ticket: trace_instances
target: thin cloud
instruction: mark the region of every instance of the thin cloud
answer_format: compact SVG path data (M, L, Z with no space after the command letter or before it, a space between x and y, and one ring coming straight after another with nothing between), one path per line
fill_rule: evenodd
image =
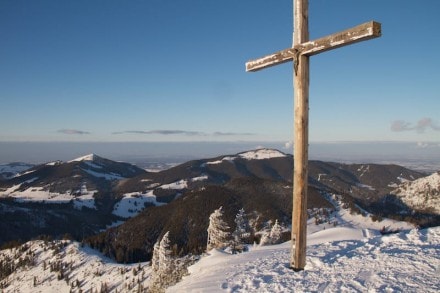
M194 131L176 130L153 130L149 131L135 130L128 130L130 131L113 132L113 134L131 134L152 135L156 134L163 135L178 135L197 136L202 136L206 135L205 133L201 132Z
M391 130L395 132L414 131L418 132L419 133L424 133L426 130L431 129L435 131L440 131L440 126L435 123L431 118L426 117L421 119L414 125L412 123L402 120L397 120L392 122L391 126Z
M119 134L130 134L151 135L176 135L197 136L205 136L209 135L218 136L247 136L256 135L253 133L246 133L224 132L215 132L211 134L206 133L197 131L177 130L151 130L147 131L137 130L129 130L127 131L113 132L112 134L118 135Z
M395 120L397 121L393 121L391 125L391 130L395 132L409 131L413 129L413 127L411 127L411 123L401 120Z
M56 132L69 135L86 135L91 133L89 132L80 130L72 129L61 129Z
M427 129L430 128L436 131L440 131L440 126L439 126L433 122L431 118L423 118L417 122L417 124L416 128L418 132L423 132Z
M247 136L256 135L253 133L242 133L226 132L214 132L213 135L216 136Z

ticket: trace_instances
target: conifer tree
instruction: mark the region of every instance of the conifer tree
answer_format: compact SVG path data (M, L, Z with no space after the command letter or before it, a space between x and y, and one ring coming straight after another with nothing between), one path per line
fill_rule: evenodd
M173 260L171 256L170 242L169 237L169 231L162 238L160 242L159 241L154 245L153 256L151 260L151 278L149 291L154 292L164 292L166 287L170 286L170 279L172 275L173 271Z
M222 249L226 247L228 244L230 236L228 224L223 220L223 211L221 206L220 208L216 210L211 214L209 218L208 235L207 249L208 251L214 248Z
M245 244L249 242L250 234L250 227L247 218L246 218L244 208L240 209L234 221L236 223L236 227L232 235L231 248L233 253L245 251L246 247Z
M260 240L260 246L262 246L276 244L280 243L282 239L282 229L281 224L280 226L277 219L275 223L270 230L270 232L266 230L263 233Z
M154 272L158 271L159 267L159 249L160 243L158 240L155 244L153 249L153 253L151 261L152 271Z
M282 227L279 224L277 219L274 225L271 230L270 235L271 243L273 244L277 244L281 242L282 231Z
M164 292L167 287L176 283L180 279L183 274L181 270L183 269L176 266L177 260L172 255L172 251L169 238L169 232L166 232L161 241L156 243L154 246L152 261L151 260L152 265L151 282L150 280L149 292Z
M159 249L159 270L161 274L168 274L172 272L173 270L173 259L171 255L171 247L169 237L169 231L165 233L165 234L160 242Z

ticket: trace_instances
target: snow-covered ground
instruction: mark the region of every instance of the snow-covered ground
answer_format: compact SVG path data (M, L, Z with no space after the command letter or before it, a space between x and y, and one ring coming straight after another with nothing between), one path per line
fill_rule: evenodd
M352 214L347 210L341 209L331 216L331 222L337 221L337 226L327 223L316 225L313 218L308 221L307 257L304 271L294 273L289 267L290 253L290 242L272 246L251 246L249 252L235 255L231 255L217 250L213 250L190 268L190 274L166 292L341 292L403 292L407 291L436 292L440 289L440 227L418 231L411 224L387 219L377 223L368 216ZM382 236L379 231L384 227L390 230L401 230L400 234Z
M309 235L307 251L306 266L303 271L295 272L289 268L290 250L290 241L280 245L251 248L251 252L234 255L230 255L214 250L190 268L190 274L179 283L167 290L167 292L440 292L440 227L420 231L414 230L397 234L367 238L358 229L337 227Z

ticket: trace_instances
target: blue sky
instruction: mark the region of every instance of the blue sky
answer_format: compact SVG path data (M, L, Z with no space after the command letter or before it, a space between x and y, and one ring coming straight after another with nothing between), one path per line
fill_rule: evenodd
M126 1L68 0L0 0L0 141L30 141L105 142L210 141L214 142L237 141L291 141L293 129L292 65L288 63L253 73L245 73L245 61L292 46L292 1L244 0L192 0L188 1L138 0ZM311 40L373 20L382 22L382 37L311 57L310 112L310 142L351 141L399 141L425 143L438 147L440 142L440 40L436 34L440 24L440 1L364 0L311 0L309 15Z

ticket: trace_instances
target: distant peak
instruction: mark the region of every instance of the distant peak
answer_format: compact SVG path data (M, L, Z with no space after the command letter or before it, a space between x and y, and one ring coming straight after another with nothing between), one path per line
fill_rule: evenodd
M239 157L249 160L256 159L258 160L263 159L267 159L279 157L284 157L287 155L280 151L273 149L265 148L261 148L263 149L252 150L254 151L249 151L238 154Z
M70 161L68 162L72 162L89 161L93 161L100 157L98 156L97 155L92 153L93 154L89 154L85 156L80 157Z

